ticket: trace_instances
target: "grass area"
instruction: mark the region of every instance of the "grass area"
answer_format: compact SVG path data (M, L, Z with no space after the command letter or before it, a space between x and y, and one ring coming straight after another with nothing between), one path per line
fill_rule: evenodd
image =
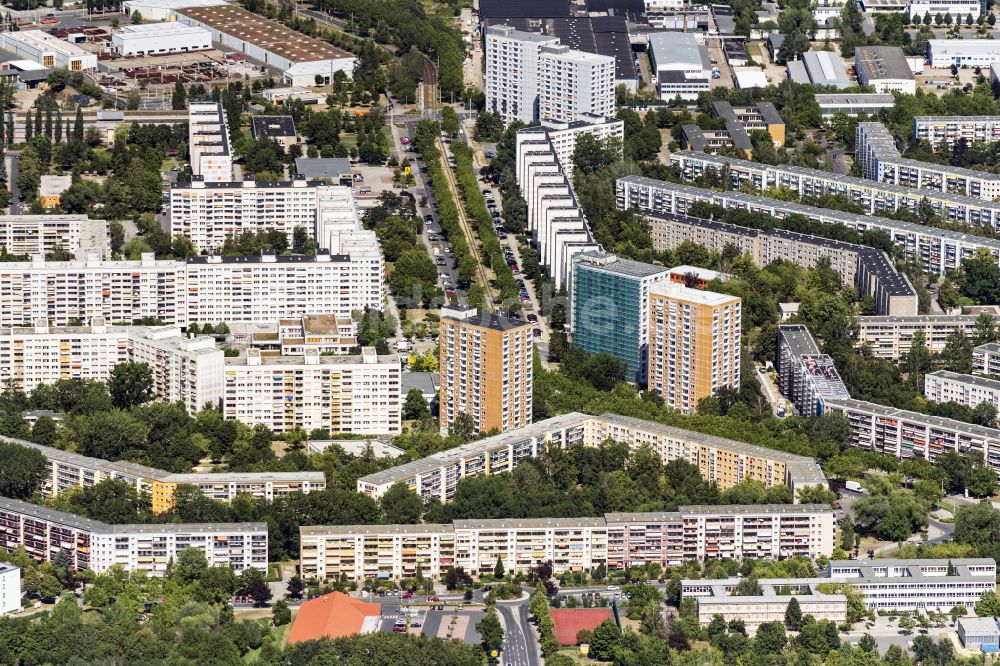
M292 626L289 624L274 629L272 634L279 646L283 646L290 626ZM258 662L262 648L258 648L249 651L243 658L245 663L249 664L253 664Z

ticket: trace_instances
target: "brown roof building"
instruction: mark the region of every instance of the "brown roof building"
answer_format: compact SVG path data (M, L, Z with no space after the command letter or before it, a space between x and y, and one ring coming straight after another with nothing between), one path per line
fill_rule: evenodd
M333 592L305 602L301 605L290 632L288 640L289 644L325 638L345 637L377 631L381 617L381 604L363 602L340 592Z

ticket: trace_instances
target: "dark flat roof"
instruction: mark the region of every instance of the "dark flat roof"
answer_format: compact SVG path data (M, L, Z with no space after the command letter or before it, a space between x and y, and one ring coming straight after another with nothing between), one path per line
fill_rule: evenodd
M295 137L296 135L295 127L293 118L289 115L274 115L270 116L256 116L252 117L252 128L254 138Z
M569 3L565 0L481 0L479 8L481 20L528 17L533 18L558 17L566 17L570 16Z

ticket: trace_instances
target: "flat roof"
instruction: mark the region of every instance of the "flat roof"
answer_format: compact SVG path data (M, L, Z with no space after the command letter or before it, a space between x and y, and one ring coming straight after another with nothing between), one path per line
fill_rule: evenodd
M901 48L896 46L858 46L855 52L855 61L864 70L866 77L870 80L881 80L885 79L902 80L913 80L914 76Z
M819 354L820 351L813 337L805 325L799 324L787 324L778 326L778 332L781 339L788 346L790 353L796 356L811 354Z
M524 518L502 519L465 519L455 520L453 524L455 530L482 530L531 529L604 528L606 524L603 517L572 517L568 518Z
M734 302L740 302L739 297L700 289L690 288L676 282L658 282L650 285L649 290L650 295L657 294L684 301L709 306L716 306Z
M978 55L995 55L1000 61L1000 46L993 40L970 39L966 40L960 39L929 39L928 44L928 55L939 56Z
M845 66L839 55L830 51L808 51L803 54L803 62L812 83L816 85L826 85L841 88L852 87L852 83L848 78Z
M978 345L974 347L974 352L991 353L1000 353L1000 343L983 343L985 344Z
M75 44L58 38L46 32L37 29L12 32L4 32L2 36L43 52L55 52L69 57L95 55Z
M895 97L891 94L869 93L849 93L845 94L815 94L815 100L819 106L848 105L893 105L895 102Z
M285 59L292 63L334 59L352 58L352 55L327 43L286 27L278 22L269 20L234 5L224 4L215 6L182 7L175 11L182 16L194 20L211 28L258 47Z
M508 331L519 328L530 328L534 325L524 320L515 320L493 312L483 312L477 311L466 317L461 316L461 313L477 309L460 306L449 306L442 309L440 319L459 322L473 326L501 331Z
M590 270L615 274L628 277L643 278L662 274L666 275L669 271L665 267L618 257L611 253L598 250L577 254L580 268L585 267Z
M300 536L357 536L380 535L430 535L453 534L455 530L451 524L390 524L386 525L372 524L365 525L337 525L299 526Z
M482 20L505 18L535 18L570 17L569 4L563 0L481 0L479 7L479 14Z
M699 67L707 71L711 66L704 45L699 43L695 35L690 33L667 31L649 33L649 49L652 53L656 67L660 68L668 64L682 64Z
M210 35L209 31L201 27L188 25L174 21L146 24L126 25L112 35L126 40L133 39L163 37L176 37L184 35Z
M679 506L676 512L610 512L604 515L607 523L648 521L653 522L680 520L686 515L755 515L764 514L773 515L828 514L832 515L834 511L829 505L819 504L763 504L759 505L693 505Z
M254 138L291 137L297 137L294 121L291 115L274 115L270 116L252 116L252 130Z
M332 178L336 179L342 176L351 176L352 168L349 158L296 158L295 163L296 174L307 179L320 178Z
M931 376L956 383L972 385L988 390L1000 392L1000 380L997 380L970 374L964 374L943 370L938 370L926 374L925 376Z
M1000 627L996 618L986 617L959 617L958 624L961 629L966 635L979 636L993 636L1000 635Z
M853 399L828 400L826 406L869 413L877 416L888 417L898 420L906 420L954 432L1000 441L1000 430L954 420L886 406L870 402Z

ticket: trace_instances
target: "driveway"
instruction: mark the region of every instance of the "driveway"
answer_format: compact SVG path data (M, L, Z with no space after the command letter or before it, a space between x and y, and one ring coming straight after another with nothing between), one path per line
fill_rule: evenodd
M502 663L511 666L542 666L538 642L533 627L528 620L528 599L523 599L516 602L498 602L496 606L505 632L504 647L501 655Z

